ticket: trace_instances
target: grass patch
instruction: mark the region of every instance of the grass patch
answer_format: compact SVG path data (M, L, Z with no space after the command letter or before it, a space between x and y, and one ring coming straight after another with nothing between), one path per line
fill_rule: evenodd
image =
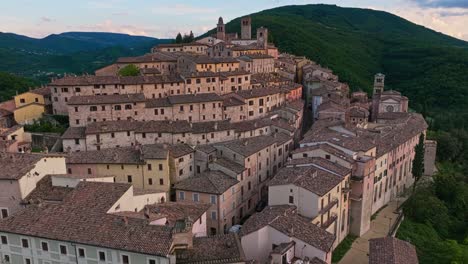
M40 153L44 150L43 149L35 147L34 146L31 150L31 152L36 153Z
M358 236L356 236L349 234L348 235L336 248L333 252L332 257L332 263L336 263L339 262L351 247L352 244L357 237Z
M65 132L68 127L68 123L61 119L57 120L55 116L51 116L47 118L42 118L36 121L32 124L25 125L24 128L26 132L51 133L57 133L62 134Z

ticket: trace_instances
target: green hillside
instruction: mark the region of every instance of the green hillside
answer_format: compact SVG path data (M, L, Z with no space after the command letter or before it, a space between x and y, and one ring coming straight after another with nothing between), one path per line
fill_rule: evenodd
M461 127L467 125L468 115L468 43L442 34L412 23L390 13L365 9L345 8L329 5L303 5L280 7L252 14L252 31L261 26L267 26L274 42L281 51L306 56L315 61L334 70L339 76L341 81L349 83L353 90L361 89L371 91L373 75L378 72L385 72L387 88L401 91L411 99L410 107L440 120L437 124L448 123L438 117L452 115L450 125ZM226 24L226 32L240 32L240 17Z
M42 39L37 39L10 33L0 33L0 71L4 71L45 81L49 79L48 76L59 74L66 72L71 73L82 73L86 72L91 73L96 69L114 62L119 57L140 55L148 52L152 46L162 43L167 43L173 41L168 39L160 39L138 36L132 36L124 34L93 32L70 32L59 34L50 35Z

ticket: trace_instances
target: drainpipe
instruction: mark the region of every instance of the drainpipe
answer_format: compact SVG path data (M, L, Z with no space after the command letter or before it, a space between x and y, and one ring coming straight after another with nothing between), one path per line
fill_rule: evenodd
M80 263L78 261L78 254L76 244L73 243L71 244L74 248L75 254L76 264Z

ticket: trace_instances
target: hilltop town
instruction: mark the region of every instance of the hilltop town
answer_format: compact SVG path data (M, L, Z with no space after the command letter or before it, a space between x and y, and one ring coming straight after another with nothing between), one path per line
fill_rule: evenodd
M69 75L51 81L48 85L15 96L13 100L0 103L0 211L0 263L159 263L331 263L333 252L348 235L363 236L371 227L371 216L413 187L416 179L412 174L415 149L428 127L422 115L409 111L409 99L397 91L385 89L385 74L376 73L372 95L362 91L351 92L349 86L330 70L299 54L282 53L268 40L269 30L264 27L257 28L253 37L251 17L243 17L240 34L227 32L222 17L217 21L216 34L188 43L160 44L143 56L119 58L115 63L95 71L94 75ZM412 263L418 263L413 245L391 237L371 240L369 263L385 263L396 254L392 247L404 248L397 253ZM58 138L26 132L23 127L40 119L59 115L68 116L69 128ZM425 140L424 173L431 176L434 172L436 142ZM124 76L121 71L135 66L139 72L133 76Z

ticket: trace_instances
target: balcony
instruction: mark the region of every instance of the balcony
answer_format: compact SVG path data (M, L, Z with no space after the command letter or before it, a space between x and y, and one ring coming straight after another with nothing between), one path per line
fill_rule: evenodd
M331 224L337 220L337 216L336 214L332 214L328 219L326 222L322 223L321 227L325 229L327 229Z
M337 198L333 198L326 206L319 211L319 214L323 214L329 211L334 205L338 204L338 200Z
M361 176L352 175L351 178L352 181L361 182L362 182L364 178L365 177Z
M347 193L351 192L352 189L349 187L345 187L342 189L343 193Z

